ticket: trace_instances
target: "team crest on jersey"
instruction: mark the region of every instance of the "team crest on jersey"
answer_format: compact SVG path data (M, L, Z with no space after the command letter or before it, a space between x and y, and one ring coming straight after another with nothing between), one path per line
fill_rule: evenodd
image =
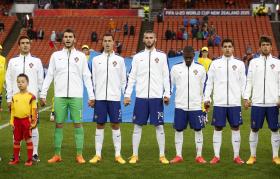
M238 68L237 67L236 65L233 65L232 68L234 71Z
M275 68L275 65L273 64L270 65L272 70L273 69Z
M114 68L115 67L117 66L117 62L115 60L113 63Z
M29 66L31 68L35 65L32 63L30 63Z
M192 72L196 75L199 73L197 72L199 71L195 70Z
M156 57L155 62L158 63L159 61L158 57L157 59Z
M76 63L79 61L79 58L77 57L74 59Z

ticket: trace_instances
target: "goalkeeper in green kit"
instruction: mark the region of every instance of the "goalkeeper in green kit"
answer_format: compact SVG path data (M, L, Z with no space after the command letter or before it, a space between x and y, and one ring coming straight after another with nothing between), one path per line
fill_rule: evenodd
M63 137L63 124L64 120L68 117L68 112L70 112L70 119L74 122L76 147L77 151L76 160L79 164L85 163L82 153L84 140L84 133L83 128L81 123L82 121L83 87L83 81L86 88L89 96L88 105L92 107L94 106L94 96L92 83L91 78L91 74L88 68L86 56L81 52L75 49L74 45L76 41L74 32L70 29L66 29L63 34L63 40L64 48L61 50L53 53L50 59L48 71L45 79L43 85L42 90L40 95L41 101L41 105L46 105L46 100L47 92L53 79L54 81L54 103L55 121L56 125L54 137L55 149L55 154L52 158L48 160L48 163L56 163L62 161L61 154L61 148Z

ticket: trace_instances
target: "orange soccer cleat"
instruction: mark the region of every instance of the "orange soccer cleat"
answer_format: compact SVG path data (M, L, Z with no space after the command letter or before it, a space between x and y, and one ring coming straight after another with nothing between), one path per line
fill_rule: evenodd
M208 162L201 156L197 156L199 157L196 157L195 161L200 164L204 164Z
M61 162L62 161L61 156L57 155L54 155L50 160L49 158L48 163L54 163Z
M183 158L180 156L175 156L170 162L170 164L174 164L183 162Z
M76 158L77 163L82 164L86 163L86 162L83 157L82 155L77 155Z
M245 163L244 162L238 155L235 159L234 157L234 163L241 165Z
M25 166L32 166L33 164L32 160L28 160L25 162Z
M216 164L220 162L220 158L215 156L214 156L212 160L211 159L210 164Z
M10 165L17 165L19 162L19 160L13 160L8 163Z

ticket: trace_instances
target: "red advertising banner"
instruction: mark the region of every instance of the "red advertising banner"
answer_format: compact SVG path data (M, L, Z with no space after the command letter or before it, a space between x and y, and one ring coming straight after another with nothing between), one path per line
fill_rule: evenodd
M132 9L112 9L108 10L102 9L103 10L87 9L47 9L49 10L37 9L39 10L35 10L34 15L37 16L138 16L138 10Z

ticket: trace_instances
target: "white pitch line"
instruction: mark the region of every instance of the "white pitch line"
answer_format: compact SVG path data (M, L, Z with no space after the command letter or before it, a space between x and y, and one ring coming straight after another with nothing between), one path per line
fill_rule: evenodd
M5 124L4 124L0 126L0 130L9 126L11 124L7 123Z
M51 108L53 106L49 106L45 107L40 110L39 109L39 113L43 112ZM6 123L0 126L0 130L1 130L9 126L11 124L8 123Z

